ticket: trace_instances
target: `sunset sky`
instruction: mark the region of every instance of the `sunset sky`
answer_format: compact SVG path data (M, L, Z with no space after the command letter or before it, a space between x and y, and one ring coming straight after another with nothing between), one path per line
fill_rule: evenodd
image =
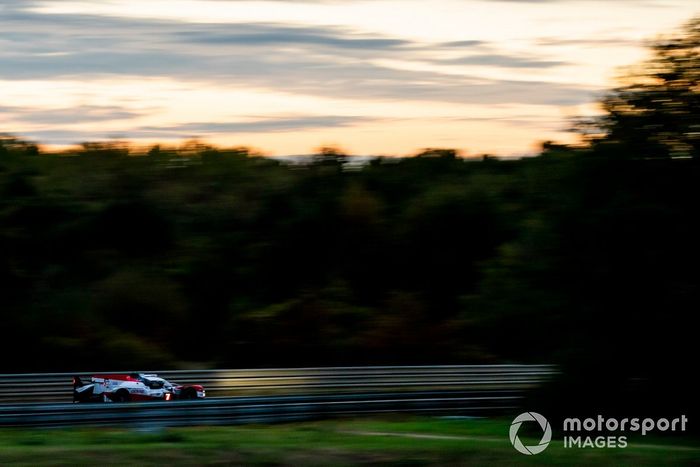
M700 11L697 0L378 0L236 1L214 0L0 0L0 133L10 133L55 146L90 140L127 139L140 143L180 141L195 136L220 145L249 145L272 155L306 154L323 145L337 145L354 154L405 155L425 147L453 147L470 154L524 155L533 152L541 140L571 141L572 135L565 131L572 117L596 112L595 99L613 84L620 67L645 58L644 42L679 26Z

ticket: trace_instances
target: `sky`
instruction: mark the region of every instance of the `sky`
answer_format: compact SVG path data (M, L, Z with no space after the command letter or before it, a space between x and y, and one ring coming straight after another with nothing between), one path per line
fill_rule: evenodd
M224 146L250 146L270 155L307 154L322 146L337 146L354 155L408 155L429 147L456 148L466 155L492 154L512 157L534 153L542 140L572 142L576 136L567 131L573 118L598 113L595 103L625 67L646 58L648 41L677 28L700 11L695 0L141 0L0 0L0 133L12 133L53 147L109 139L129 140L138 144L177 143L194 137Z

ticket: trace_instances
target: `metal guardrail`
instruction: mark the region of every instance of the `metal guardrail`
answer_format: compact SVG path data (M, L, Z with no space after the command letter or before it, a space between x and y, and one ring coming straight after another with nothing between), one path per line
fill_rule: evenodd
M401 393L405 392L458 390L467 391L523 391L540 385L558 372L552 365L450 365L446 366L399 366L307 368L290 369L220 370L149 371L145 373L156 373L172 382L201 384L205 387L208 397L221 397L263 395L313 395L382 392ZM80 373L0 374L0 405L30 402L72 402L72 379L74 375L89 378L91 374L108 373L129 373L133 371Z
M198 401L152 402L148 403L62 404L21 404L0 406L0 427L17 427L116 426L151 430L169 426L214 425L300 421L351 415L363 415L404 412L417 413L483 415L501 413L517 406L519 395L508 391L494 393L449 391L433 392L384 393L304 396L279 396L222 398Z

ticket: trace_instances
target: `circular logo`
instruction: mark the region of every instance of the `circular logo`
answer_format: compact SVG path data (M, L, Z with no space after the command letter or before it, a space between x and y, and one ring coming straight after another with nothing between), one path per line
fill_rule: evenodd
M552 437L552 430L550 424L544 416L534 412L526 412L516 417L512 423L510 429L510 440L514 448L521 453L527 455L535 455L544 451L548 446ZM543 431L543 436L538 444L533 446L525 446L519 438L518 436L518 432L523 422L527 422L530 421L535 421L539 424Z

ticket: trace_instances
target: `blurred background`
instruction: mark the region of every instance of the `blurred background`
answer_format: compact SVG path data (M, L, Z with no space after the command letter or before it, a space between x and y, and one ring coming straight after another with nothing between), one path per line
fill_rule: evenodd
M546 141L536 157L501 159L489 156L464 158L454 149L427 149L412 157L352 157L335 147L320 148L315 155L291 160L271 159L247 148L215 146L200 140L144 147L112 140L56 150L11 134L0 137L0 370L4 373L150 368L163 369L491 363L549 363L559 365L563 376L533 397L532 406L613 413L643 408L644 414L697 413L692 377L697 365L696 320L700 302L698 202L700 198L700 21L651 44L651 58L626 74L624 82L601 98L602 114L573 123L581 143L564 145Z

